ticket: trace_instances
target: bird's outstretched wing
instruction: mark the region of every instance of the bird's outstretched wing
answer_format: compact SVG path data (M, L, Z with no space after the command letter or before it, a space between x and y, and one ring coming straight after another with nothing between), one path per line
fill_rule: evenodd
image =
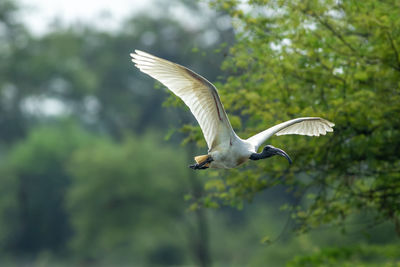
M210 151L228 136L236 137L219 97L218 93L214 85L201 76L192 71L187 68L182 66L135 49L135 53L131 54L132 60L141 71L149 75L163 84L176 95L181 98L190 109L198 122L201 128Z
M333 132L334 123L328 121L324 119L317 117L306 117L302 118L298 118L281 123L270 128L251 137L246 140L254 145L256 149L264 142L274 134L279 135L295 134L302 135L315 136L324 135L328 132Z

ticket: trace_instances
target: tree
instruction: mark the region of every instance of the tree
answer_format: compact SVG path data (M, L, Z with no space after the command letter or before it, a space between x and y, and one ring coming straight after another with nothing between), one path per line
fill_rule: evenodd
M75 233L71 245L75 255L81 259L94 261L94 263L110 262L110 264L143 264L147 263L156 264L181 264L188 260L185 256L189 251L182 245L185 241L185 223L182 219L184 206L182 199L187 186L184 179L188 171L185 167L180 165L181 159L170 155L184 154L155 142L156 138L150 135L145 138L129 138L118 144L111 142L99 142L93 146L80 149L75 152L70 162L69 167L73 180L68 191L67 206Z
M299 136L288 136L270 139L272 143L285 148L295 161L290 168L286 162L277 158L232 171L223 179L213 179L208 182L209 195L206 199L218 203L238 205L245 199L251 199L260 191L282 184L297 198L307 196L299 205L294 199L285 207L291 210L301 233L324 224L339 224L345 229L345 222L356 215L361 215L365 226L370 227L389 221L393 223L396 232L400 236L400 126L400 15L399 1L335 1L327 0L286 1L252 0L243 5L238 1L213 1L213 5L230 13L235 23L237 31L237 40L223 66L231 75L224 85L219 85L221 97L228 112L241 116L241 124L235 125L244 138L278 122L301 116L320 116L336 123L334 134L318 138L311 138ZM239 130L242 123L247 131Z
M0 51L0 111L1 115L0 120L0 133L1 145L6 145L13 141L22 137L25 135L27 123L19 107L20 100L24 92L18 89L13 82L13 78L19 75L19 72L13 73L11 71L15 57L15 52L21 49L31 38L28 32L18 19L18 7L13 0L5 0L0 2L0 44L1 42Z
M1 232L0 236L1 250L7 251L21 259L33 256L38 253L45 250L56 253L64 252L67 241L71 235L71 231L64 205L65 188L70 182L70 178L66 169L66 163L74 150L81 146L89 146L93 138L70 122L66 122L52 127L39 127L29 133L26 139L13 146L8 155L2 162L0 170L1 174L0 182L1 186L0 215Z

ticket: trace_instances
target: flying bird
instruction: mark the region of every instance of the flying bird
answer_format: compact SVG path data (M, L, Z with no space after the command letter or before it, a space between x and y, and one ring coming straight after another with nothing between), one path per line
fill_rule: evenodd
M131 54L132 60L137 68L160 82L181 99L190 109L200 126L209 149L207 155L201 155L194 158L196 163L188 167L195 169L220 168L228 169L236 167L250 160L258 160L268 158L276 155L280 155L284 157L291 163L292 161L288 154L283 150L267 144L260 153L257 153L258 148L268 139L275 134L276 136L291 134L314 136L324 135L328 132L332 132L334 123L318 117L305 117L293 119L274 126L247 139L242 139L234 132L223 106L215 86L203 77L189 69L180 65L144 52L136 49L134 53Z

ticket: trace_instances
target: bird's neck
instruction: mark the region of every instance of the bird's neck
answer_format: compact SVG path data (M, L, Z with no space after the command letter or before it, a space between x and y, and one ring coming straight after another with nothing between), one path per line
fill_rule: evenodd
M268 157L267 153L265 153L265 151L260 152L262 153L252 153L249 158L249 159L254 160L258 160L263 159L267 157Z

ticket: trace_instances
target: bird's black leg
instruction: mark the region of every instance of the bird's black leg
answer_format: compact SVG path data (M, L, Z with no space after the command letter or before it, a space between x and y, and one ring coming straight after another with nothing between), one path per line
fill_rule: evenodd
M207 164L207 163L211 163L213 160L211 156L210 155L207 159L199 164L199 163L194 164L189 166L189 168L191 168L195 170L198 169L206 169L210 167L206 166L203 166Z

